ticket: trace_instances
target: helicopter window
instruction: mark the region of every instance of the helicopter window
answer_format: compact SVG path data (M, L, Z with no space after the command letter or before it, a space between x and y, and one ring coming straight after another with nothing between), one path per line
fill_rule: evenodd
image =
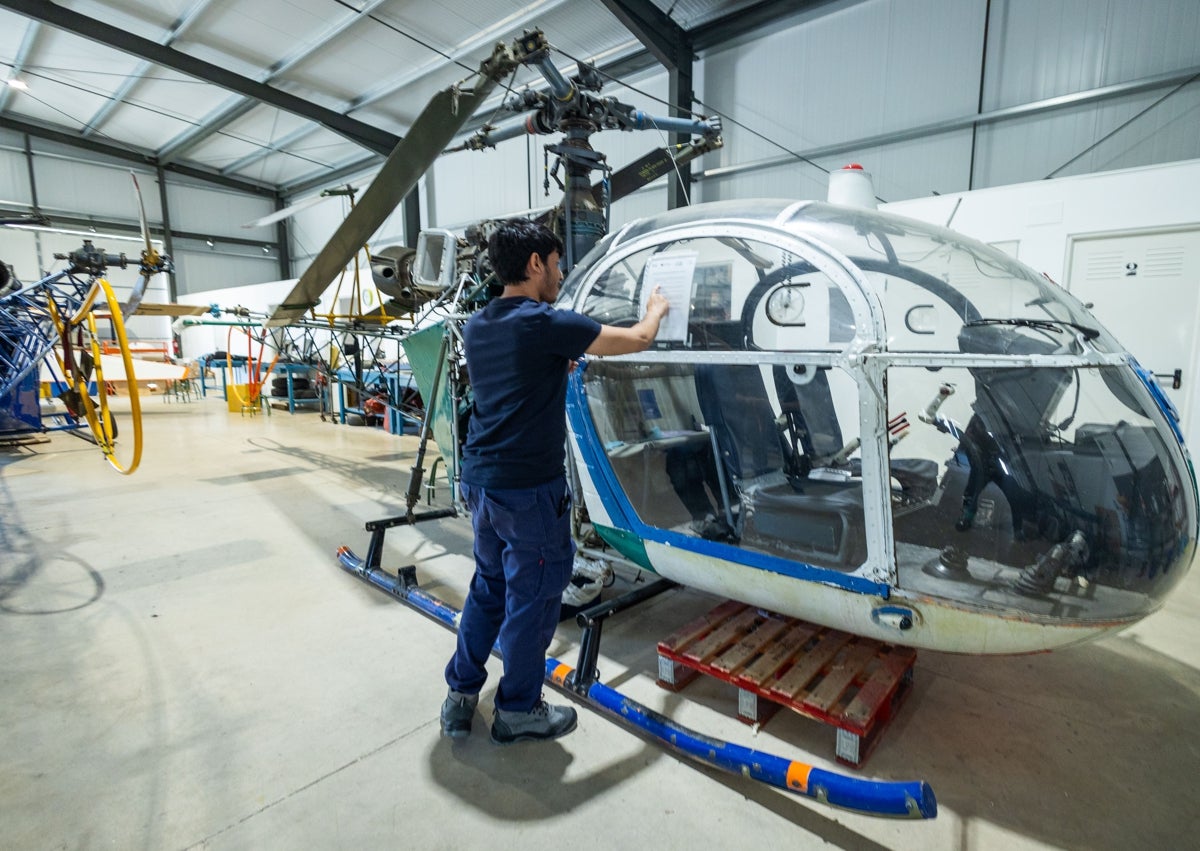
M899 585L906 590L1029 615L1103 621L1138 616L1152 610L1183 574L1182 567L1191 556L1190 532L1197 522L1193 490L1180 452L1163 438L1170 433L1156 426L1151 396L1129 367L946 368L938 372L896 367L888 370L888 414L895 426L890 453L894 479L899 463L936 470L937 480L901 493L893 488L892 509Z
M853 571L867 558L857 433L857 390L851 377L836 369L734 364L672 364L601 361L590 364L585 377L590 411L599 438L619 485L642 522L694 538L711 540L824 567Z
M587 275L591 268L605 256L617 233L609 233L600 240L576 265L574 269L563 281L556 304L569 307L574 304L580 285Z
M745 299L741 314L742 333L755 349L784 351L840 349L855 337L855 323L850 305L839 287L828 276L805 261L792 261L764 276Z
M867 210L851 211L814 202L799 209L792 222L843 253L865 274L882 301L890 351L955 351L961 324L986 317L1044 320L1100 331L1087 339L1090 346L1104 352L1120 351L1120 347L1096 322L1086 309L1066 291L998 249L934 225ZM934 308L923 307L924 320L914 332L910 312L916 306L927 306L933 301Z
M645 249L623 258L598 275L584 293L582 312L606 324L631 325L641 316L644 301L656 286L673 304L655 343L659 347L717 350L743 349L748 344L763 349L839 348L854 336L854 324L848 303L831 279L781 247L741 237L686 237Z

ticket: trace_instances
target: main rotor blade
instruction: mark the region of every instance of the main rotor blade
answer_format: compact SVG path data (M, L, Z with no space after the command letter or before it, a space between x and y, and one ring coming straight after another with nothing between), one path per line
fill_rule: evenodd
M499 78L507 74L513 67L511 56L499 48L481 68L481 72L474 86L469 91L452 87L436 94L418 117L405 137L390 154L376 177L346 218L300 278L292 291L267 320L266 327L278 327L300 317L317 304L325 289L382 224L490 93Z
M137 316L168 316L172 317L205 315L211 312L211 308L207 306L198 306L169 303L150 303L142 302L138 310Z
M144 249L141 253L142 267L143 273L133 288L128 301L120 307L124 316L131 316L137 312L145 293L152 272L147 265L157 264L159 256L152 247L142 193L135 173L130 169L131 178L136 202L138 206L140 230L144 241Z
M258 219L242 224L242 228L255 228L272 224L294 215L305 209L321 202L332 196L322 194L308 198L283 208Z
M137 178L135 173L131 169L130 174L132 180L135 197L138 206L140 230L144 241L146 252L152 252L152 248L144 203Z
M674 150L665 147L655 148L637 160L614 172L610 177L610 203L617 201L674 170L676 166L683 166L705 153L722 146L721 137L715 136L673 146ZM602 203L603 183L598 181L592 188L592 195L597 204Z
M652 150L640 158L616 171L609 177L610 193L610 202L617 201L672 170L674 161L669 150L660 147ZM602 182L597 182L592 189L593 199L599 204L602 198L603 186Z

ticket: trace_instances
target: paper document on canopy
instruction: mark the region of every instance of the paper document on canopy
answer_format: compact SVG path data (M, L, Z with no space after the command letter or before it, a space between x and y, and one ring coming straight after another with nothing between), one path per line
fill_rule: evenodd
M648 260L644 268L643 283L641 294L640 315L644 315L649 296L657 286L669 303L670 309L660 326L656 340L670 342L674 341L683 342L686 338L691 305L692 283L699 253L692 250L660 254Z

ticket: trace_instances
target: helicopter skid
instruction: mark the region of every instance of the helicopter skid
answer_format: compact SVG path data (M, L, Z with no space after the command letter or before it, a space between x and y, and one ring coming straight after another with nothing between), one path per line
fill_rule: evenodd
M555 687L607 713L613 719L654 738L678 752L702 763L834 806L870 815L924 819L937 817L937 802L932 788L925 781L875 781L856 778L699 734L601 683L593 682L584 693L570 686L574 668L555 659L546 658L546 680ZM417 587L414 566L404 567L394 576L358 557L346 545L337 549L337 559L341 568L383 590L445 626L457 630L461 611Z

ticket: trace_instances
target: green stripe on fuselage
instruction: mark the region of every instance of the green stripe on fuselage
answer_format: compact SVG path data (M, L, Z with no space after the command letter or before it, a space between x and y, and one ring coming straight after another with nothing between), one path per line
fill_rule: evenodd
M630 532L623 530L596 524L594 528L601 538L626 558L655 573L646 552L643 540Z

